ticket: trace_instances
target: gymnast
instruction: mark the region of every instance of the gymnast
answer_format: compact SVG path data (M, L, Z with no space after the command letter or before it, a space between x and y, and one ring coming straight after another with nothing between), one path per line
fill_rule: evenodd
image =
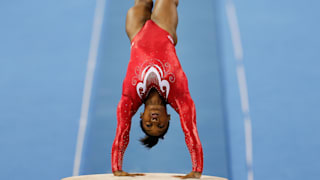
M203 155L202 146L198 134L196 124L196 112L194 103L189 92L187 79L185 74L176 55L175 46L177 42L176 30L178 22L177 6L180 0L157 0L153 9L153 0L135 0L134 6L130 8L127 14L126 25L126 31L131 43L131 55L127 70L126 76L123 82L122 96L117 108L117 128L115 137L112 148L112 171L115 176L139 176L145 174L138 174L128 173L122 170L123 156L129 142L129 133L131 125L131 119L141 105L145 105L144 111L141 115L140 125L146 136L140 140L148 149L157 144L159 138L163 139L168 129L169 125L170 116L167 112L166 105L170 104L173 109L179 114L181 124L185 137L185 141L191 156L192 164L192 171L188 174L184 176L175 176L181 178L200 178L203 170Z

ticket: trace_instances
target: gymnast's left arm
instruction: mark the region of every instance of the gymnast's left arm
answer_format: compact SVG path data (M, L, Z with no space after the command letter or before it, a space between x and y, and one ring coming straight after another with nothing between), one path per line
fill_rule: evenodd
M188 174L185 176L180 176L180 178L200 178L203 170L203 152L201 143L199 137L196 124L196 111L194 103L189 93L189 92L181 95L175 98L175 102L170 105L179 113L180 117L180 120L183 131L185 135L185 140L191 156L192 164L192 172Z

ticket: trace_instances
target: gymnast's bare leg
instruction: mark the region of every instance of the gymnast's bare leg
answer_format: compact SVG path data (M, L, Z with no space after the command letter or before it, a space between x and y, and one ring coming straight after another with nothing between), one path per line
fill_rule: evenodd
M151 19L151 15L153 6L153 0L135 0L135 2L134 6L130 8L127 14L126 23L126 32L131 42L133 38L136 34L137 34L144 25L147 20Z
M177 43L177 37L176 32L178 21L177 7L180 0L156 0L154 8L153 8L153 0L135 0L135 4L128 12L126 22L126 31L128 36L131 41L134 36L138 33L143 26L147 20L151 19L159 26L166 31L171 34L174 40L175 44Z

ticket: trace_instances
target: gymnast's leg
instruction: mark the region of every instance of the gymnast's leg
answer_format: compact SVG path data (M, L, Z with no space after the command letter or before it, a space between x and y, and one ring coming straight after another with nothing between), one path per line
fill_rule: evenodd
M126 32L131 42L133 38L137 33L138 33L145 23L145 22L151 18L151 13L153 5L153 1L151 0L135 0L135 2L134 6L129 9L127 14L126 23Z
M176 45L177 42L177 38L176 31L178 22L178 18L177 7L179 3L179 0L156 0L155 6L151 16L151 19L159 26L165 30L170 34L171 34Z

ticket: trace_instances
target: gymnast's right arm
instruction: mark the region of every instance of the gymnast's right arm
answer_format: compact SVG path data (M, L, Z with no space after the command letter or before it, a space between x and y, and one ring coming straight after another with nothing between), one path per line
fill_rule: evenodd
M130 174L123 171L122 170L122 165L124 153L128 145L129 141L129 135L131 124L131 119L132 117L135 113L140 105L136 103L134 103L130 97L123 94L117 108L117 126L116 135L113 143L112 150L112 170L114 175L117 176L133 176L144 175L142 174Z

